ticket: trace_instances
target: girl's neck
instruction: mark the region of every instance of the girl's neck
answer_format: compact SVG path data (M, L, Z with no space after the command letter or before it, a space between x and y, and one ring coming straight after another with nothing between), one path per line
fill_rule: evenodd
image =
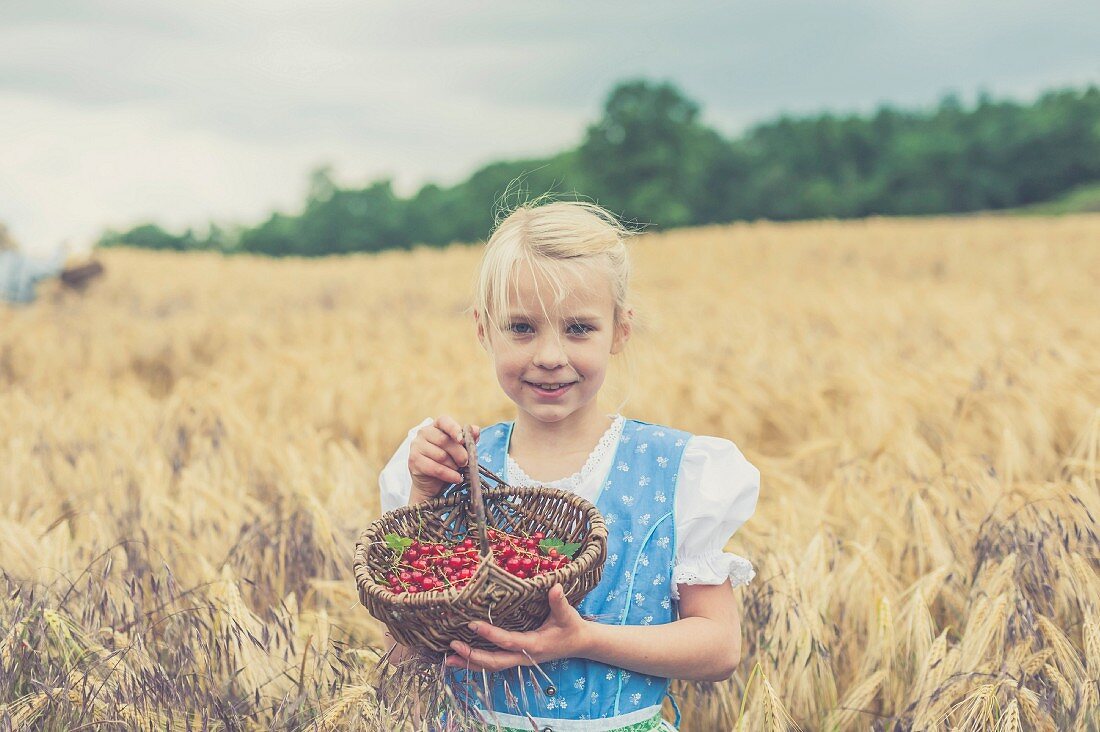
M556 456L567 458L582 455L586 457L610 425L610 419L599 411L594 399L589 405L566 418L555 422L543 422L522 411L517 414L509 446L509 454L540 458Z

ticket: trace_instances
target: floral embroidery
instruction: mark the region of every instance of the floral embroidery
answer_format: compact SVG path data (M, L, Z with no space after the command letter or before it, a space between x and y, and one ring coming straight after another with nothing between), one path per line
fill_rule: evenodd
M636 692L630 695L630 699L632 704L636 706L640 703L641 697L641 693Z
M621 500L623 504L629 507L634 505L636 499L634 496L626 495L625 494L621 496Z
M628 464L624 462L621 462L617 464L617 469L623 472L629 472L630 468Z
M653 585L656 586L662 585L666 578L662 575L659 574L654 577L653 581Z
M633 543L634 539L632 532L624 532L622 536L623 541L627 543Z
M675 441L675 445L676 447L680 447L686 444L686 441L682 438L680 438Z
M649 566L649 559L647 554L643 554L639 556L638 560L641 565L646 567Z
M641 593L639 592L634 594L634 601L636 605L640 605L644 604L646 597Z
M639 523L643 526L648 526L651 520L651 514L645 512L639 519Z
M651 481L650 477L644 475L639 478L638 485L640 487L645 487L649 485Z
M663 468L667 467L669 461L667 457L661 456L657 456L657 462L660 467Z
M605 516L605 523L608 525L613 525L618 520L617 514L611 513L606 513Z
M615 672L613 671L608 671L604 678L609 681L610 681L614 680L615 676Z
M653 435L657 437L664 437L666 433L662 430L658 430L654 432L653 431Z
M662 609L670 609L670 597L666 597L662 599L661 604Z
M670 537L663 536L658 538L656 542L657 546L663 549L669 547L670 543Z
M608 556L607 561L607 565L614 565L618 562L618 558L619 558L617 553L613 553Z
M639 443L635 448L635 453L645 453L648 447L648 443Z
M586 681L586 677L580 677L575 680L573 686L577 689L583 691L585 687Z
M641 625L651 625L653 620L653 615L647 615L642 618Z
M654 497L655 500L661 503L665 503L667 501L667 497L663 491L657 491Z

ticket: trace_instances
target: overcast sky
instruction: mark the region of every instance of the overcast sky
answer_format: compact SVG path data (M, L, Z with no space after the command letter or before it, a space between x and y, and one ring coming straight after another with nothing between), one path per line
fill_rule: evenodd
M302 203L309 169L328 162L344 184L360 184L387 175L404 195L426 182L456 183L486 161L554 152L578 143L615 81L642 76L673 81L702 106L705 120L728 135L781 112L864 111L886 102L909 107L930 105L951 90L970 100L979 90L1026 100L1049 87L1100 83L1100 1L922 0L913 2L780 0L655 3L557 0L549 3L479 0L454 3L376 0L262 0L112 1L0 0L0 218L28 251L47 252L66 240L75 251L90 245L106 226L125 228L148 219L176 228L214 220L256 223L276 208L294 210Z

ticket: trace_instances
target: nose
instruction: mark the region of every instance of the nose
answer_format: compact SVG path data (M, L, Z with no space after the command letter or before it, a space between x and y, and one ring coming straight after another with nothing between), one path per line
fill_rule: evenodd
M564 350L561 338L556 334L540 337L533 359L533 363L540 368L550 371L568 364L568 357Z

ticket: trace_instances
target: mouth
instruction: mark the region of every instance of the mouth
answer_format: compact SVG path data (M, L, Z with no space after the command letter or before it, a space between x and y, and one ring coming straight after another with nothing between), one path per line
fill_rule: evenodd
M540 396L553 398L561 395L568 391L575 382L535 383L524 381L534 392Z

